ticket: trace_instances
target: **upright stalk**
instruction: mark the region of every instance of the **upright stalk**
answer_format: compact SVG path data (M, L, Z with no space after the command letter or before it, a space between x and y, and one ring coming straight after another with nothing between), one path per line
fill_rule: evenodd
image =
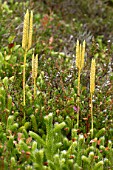
M25 80L26 74L26 59L27 51L26 49L24 55L24 59L23 72L23 105L25 106L26 105L25 94L25 84L26 78ZM25 118L25 111L24 113L24 120Z
M27 51L25 51L24 56L24 60L23 73L23 102L25 106L25 79L26 67L26 59Z
M32 10L29 18L29 12L27 9L27 11L24 18L23 34L22 41L22 47L24 50L24 57L23 72L23 104L25 107L26 103L26 94L25 90L26 74L26 58L28 50L31 48L32 42L32 38L33 22L33 14ZM24 120L25 118L25 111L24 113Z
M80 108L80 77L82 69L84 66L84 62L85 48L85 41L83 41L83 45L79 44L79 42L77 39L76 50L76 66L78 69L78 87L77 96L78 94L77 101L77 107L78 107L77 111L78 109L77 114L77 129L79 126L79 122Z
M93 104L92 100L93 96L93 93L91 93L91 135L93 138Z
M80 109L79 103L80 105L80 76L81 72L79 68L78 73L78 85L77 98L77 129L79 126L79 113L80 115L79 110L80 110L79 107Z
M95 59L92 59L91 65L90 78L90 87L91 101L91 111L90 109L91 115L91 136L93 139L93 104L92 100L95 89Z
M34 100L36 97L36 78L34 78Z

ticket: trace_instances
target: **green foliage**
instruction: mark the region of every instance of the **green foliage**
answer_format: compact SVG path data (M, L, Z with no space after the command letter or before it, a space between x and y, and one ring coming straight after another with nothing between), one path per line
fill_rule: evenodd
M92 0L90 1L72 1L71 3L67 0L33 1L19 2L11 0L9 1L0 2L0 89L0 169L7 170L7 169L38 170L99 170L113 169L113 93L113 64L112 53L113 49L112 40L112 31L113 26L112 17L112 1L104 1L100 0L97 2ZM26 107L23 106L22 90L23 62L23 51L21 47L23 15L27 8L32 9L34 14L33 41L33 46L28 52L26 66ZM77 71L75 65L76 60L75 47L76 38L81 41L86 40L85 66L81 75L80 118L79 126L77 129L77 82ZM89 93L89 73L92 58L96 59L96 82L95 93L93 97L94 131L93 139L91 136L90 96ZM38 54L38 73L36 83L36 98L33 97L33 86L31 70L32 70L32 53ZM24 112L26 115L26 120L22 120Z

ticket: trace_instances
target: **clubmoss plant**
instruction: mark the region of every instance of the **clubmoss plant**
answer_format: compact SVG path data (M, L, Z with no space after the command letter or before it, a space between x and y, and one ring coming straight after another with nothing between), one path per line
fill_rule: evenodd
M10 168L12 169L16 169L16 162L15 157L11 157L11 163Z
M25 83L26 77L25 79L26 71L26 58L28 50L31 48L32 43L32 39L33 25L33 13L31 10L30 19L29 18L29 12L27 9L27 11L24 18L24 23L23 32L22 43L22 47L24 50L24 58L23 73L23 103L24 107L26 105L25 92ZM24 113L24 120L25 118L25 111Z
M0 111L3 111L4 110L6 105L5 106L6 102L6 92L3 86L1 87L0 88Z
M79 126L79 113L80 107L79 109L80 97L80 78L81 72L84 66L84 62L85 48L85 40L83 41L83 45L79 44L79 40L77 40L76 49L76 66L78 69L78 93L77 91L78 98L77 103L78 107L77 120L77 129Z
M78 140L77 153L77 164L81 166L82 164L81 155L82 157L83 151L85 144L84 136L80 134Z
M0 87L0 111L4 113L5 110L5 114L0 116L0 119L6 121L7 122L8 117L11 112L12 106L12 96L11 96L9 91L8 93L9 87L9 81L8 77L6 77L2 80L1 84L3 85Z
M31 137L35 139L39 146L39 143L42 147L43 146L47 161L51 162L53 161L53 157L56 152L57 152L59 147L62 145L60 141L59 143L60 138L59 138L61 134L60 135L61 128L62 130L65 125L65 123L63 122L59 124L56 124L53 128L53 115L51 112L49 115L45 116L46 128L46 132L47 132L45 141L43 138L42 138L37 134L31 131L29 133ZM37 166L39 166L38 164Z
M36 116L32 114L31 116L31 120L34 132L37 132L38 126L37 128Z
M91 101L91 135L93 138L93 104L92 100L95 89L95 59L92 59L91 65L90 78L90 87Z

